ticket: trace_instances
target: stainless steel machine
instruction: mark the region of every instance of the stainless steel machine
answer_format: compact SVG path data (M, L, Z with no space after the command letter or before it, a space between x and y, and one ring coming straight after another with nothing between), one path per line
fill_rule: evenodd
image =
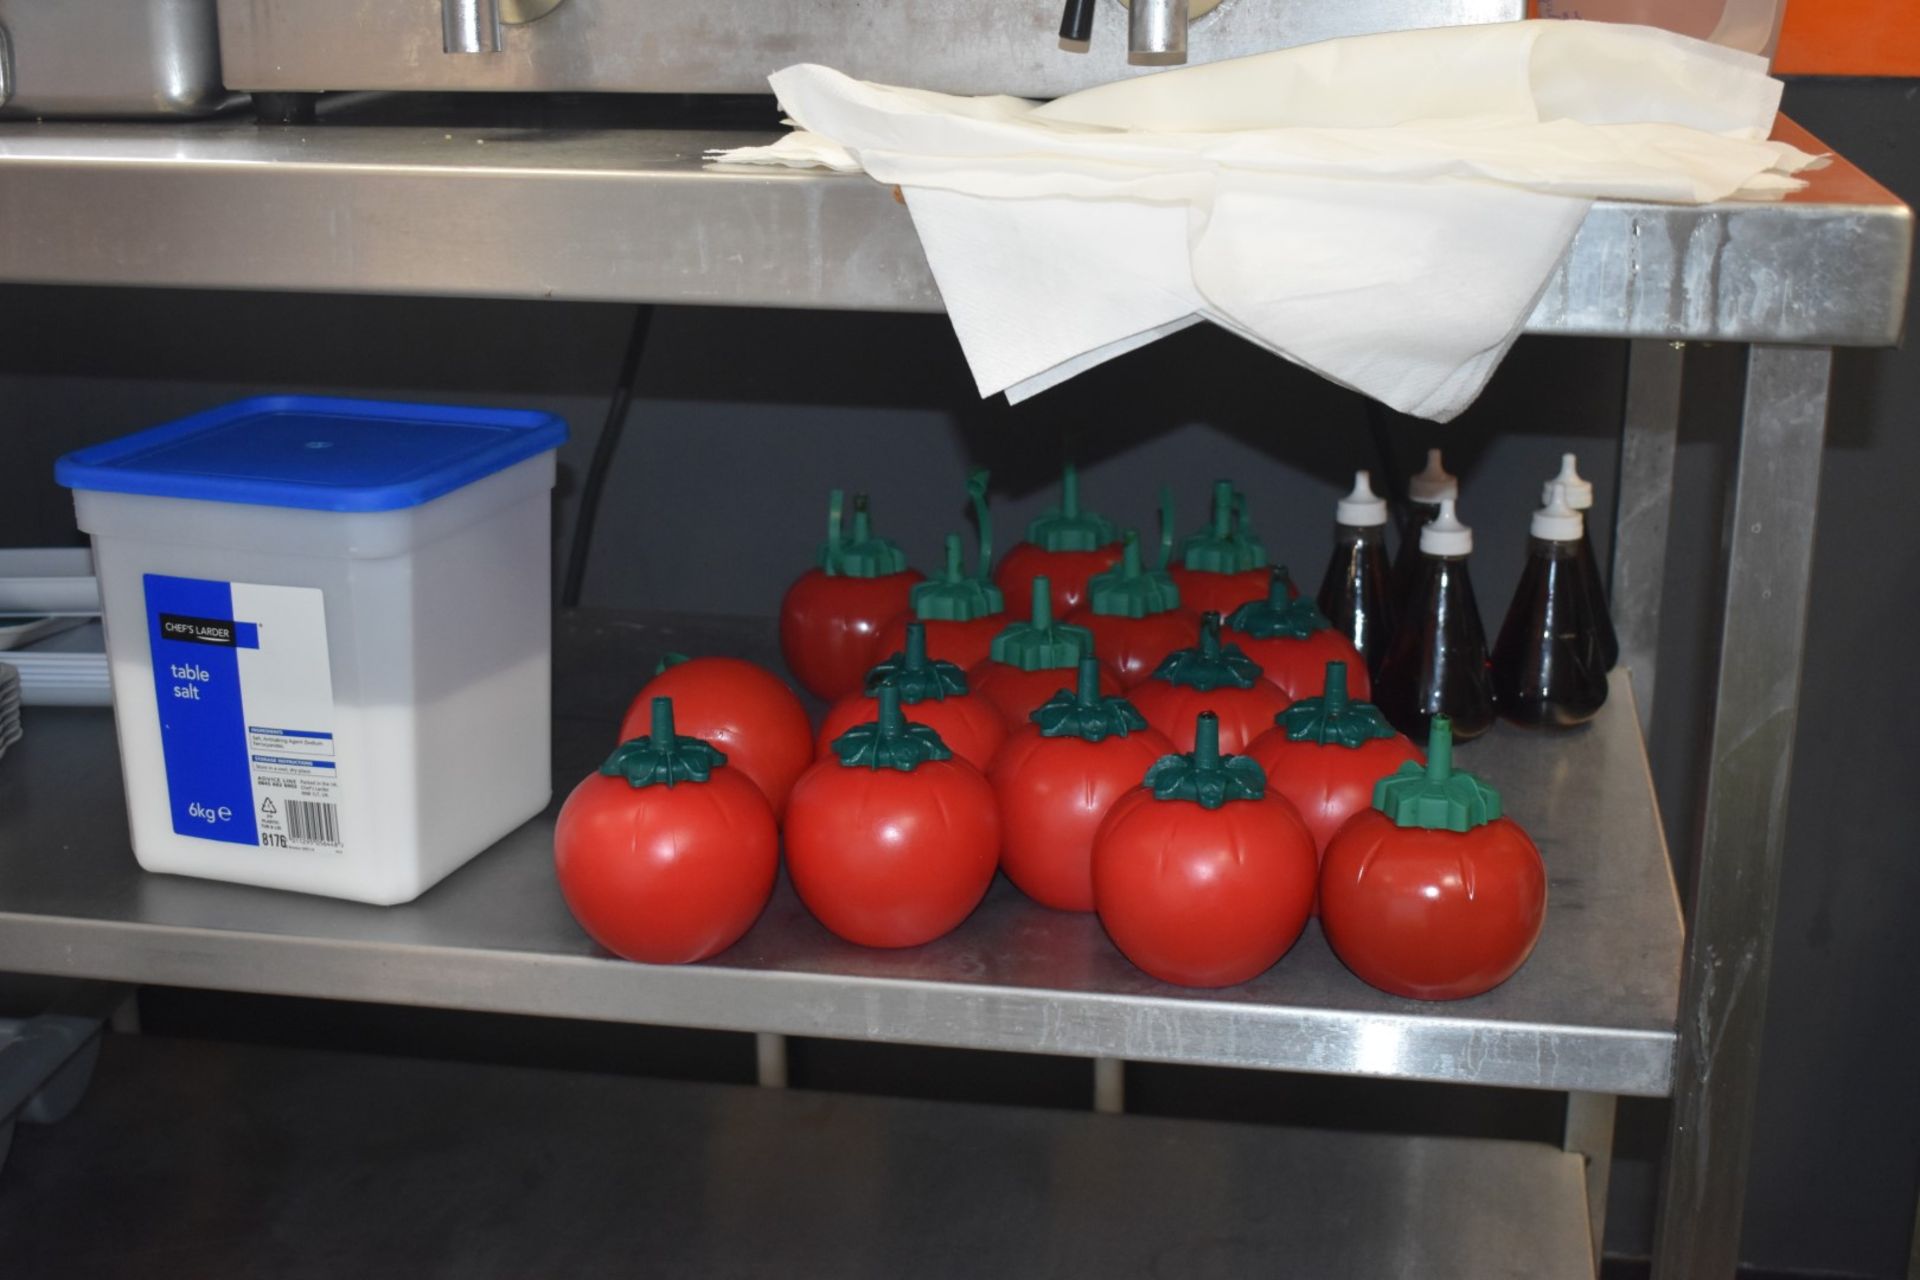
M0 117L108 117L205 115L228 97L222 82L213 0L0 0Z
M1216 60L1342 36L1386 30L1512 20L1525 16L1525 0L1133 0L1091 0L1070 2L1065 23L1058 0L273 0L217 0L221 51L228 87L253 92L395 90L764 93L767 73L795 62L823 62L858 77L955 92L1053 96L1170 62Z

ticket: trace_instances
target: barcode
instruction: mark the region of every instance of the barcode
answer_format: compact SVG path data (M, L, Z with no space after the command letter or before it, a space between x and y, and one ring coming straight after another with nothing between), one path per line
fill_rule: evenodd
M337 805L288 799L285 803L288 832L290 839L335 846L339 843L337 823Z

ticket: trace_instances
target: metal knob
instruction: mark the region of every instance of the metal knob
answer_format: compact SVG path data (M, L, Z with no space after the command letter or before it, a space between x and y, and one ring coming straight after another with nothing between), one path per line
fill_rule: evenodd
M1129 16L1129 61L1155 63L1186 62L1189 0L1131 0Z
M500 53L503 47L502 22L498 0L442 0L443 32L443 48L449 54Z

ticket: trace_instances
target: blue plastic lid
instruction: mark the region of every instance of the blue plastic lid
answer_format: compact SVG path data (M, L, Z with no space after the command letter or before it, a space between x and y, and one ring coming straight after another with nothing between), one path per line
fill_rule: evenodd
M420 505L557 446L568 437L564 420L542 412L298 396L249 398L66 455L56 462L55 479L67 488L341 512L387 511Z

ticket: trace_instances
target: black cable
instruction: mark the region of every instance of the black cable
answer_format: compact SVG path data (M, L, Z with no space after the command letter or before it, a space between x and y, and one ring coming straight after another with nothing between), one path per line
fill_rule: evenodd
M583 484L561 594L562 606L573 607L579 604L602 491L626 422L639 369L648 340L655 307L644 304L636 307L631 331L608 408Z

